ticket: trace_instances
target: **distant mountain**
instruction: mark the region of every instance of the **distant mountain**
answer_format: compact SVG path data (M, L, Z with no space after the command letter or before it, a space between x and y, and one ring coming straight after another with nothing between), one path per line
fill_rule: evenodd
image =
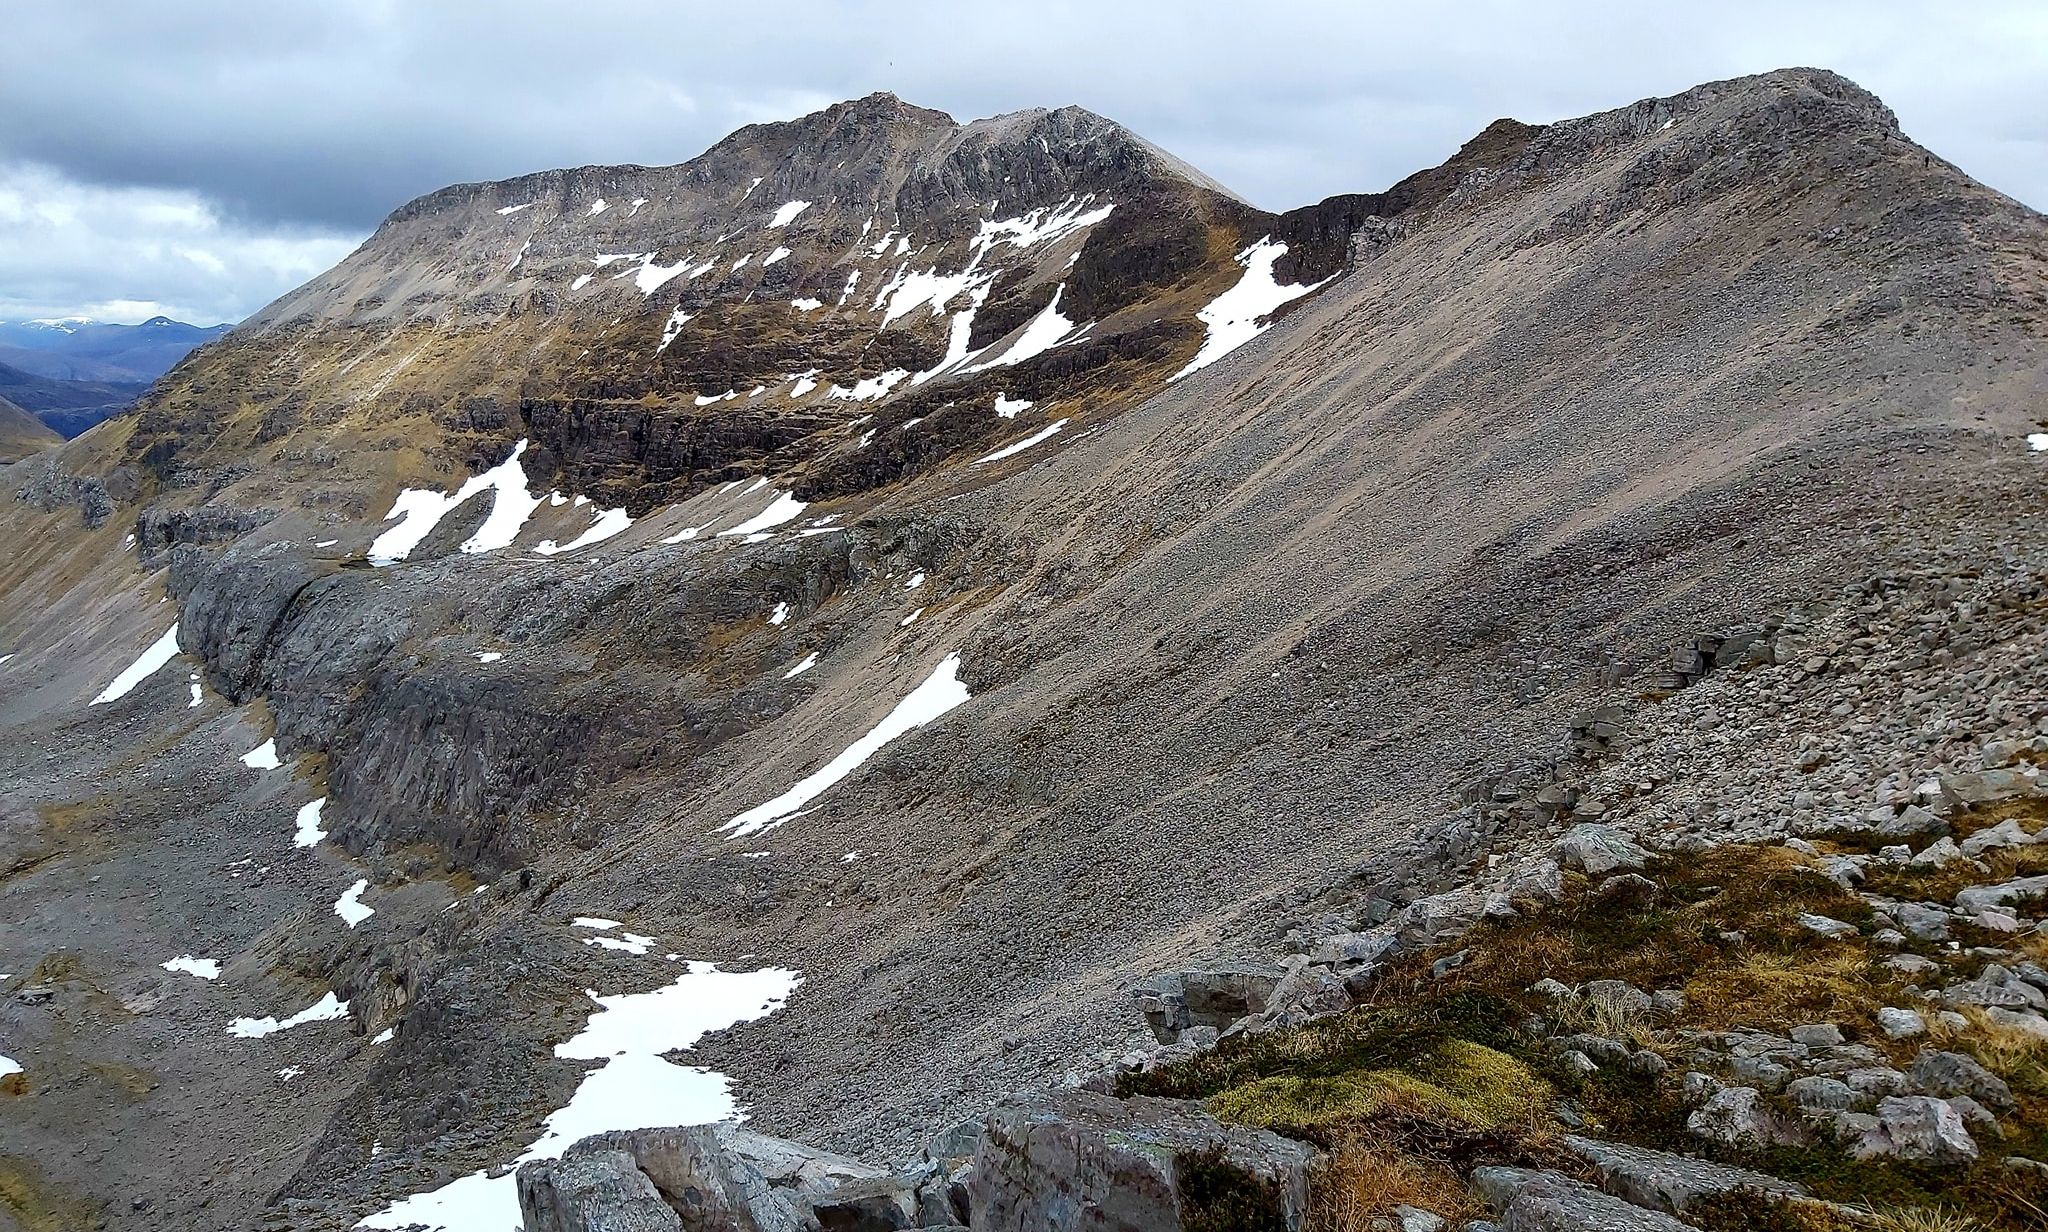
M0 323L0 362L29 373L58 380L149 383L167 372L194 349L221 336L233 327L227 324L200 327L159 315L134 326L97 322L83 317Z
M100 380L69 380L46 377L0 361L0 398L26 411L67 439L78 435L100 421L128 407L150 386L147 380L104 381Z
M31 413L5 398L0 398L0 465L11 463L51 445L60 444L63 438Z

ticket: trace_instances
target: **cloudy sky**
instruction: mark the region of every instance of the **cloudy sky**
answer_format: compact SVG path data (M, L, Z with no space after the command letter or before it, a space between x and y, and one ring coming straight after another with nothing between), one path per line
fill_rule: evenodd
M962 118L1075 102L1125 123L1268 208L1285 209L1337 192L1376 189L1442 159L1496 116L1542 121L1584 114L1709 80L1801 63L1837 68L1886 98L1910 134L1984 181L2038 208L2048 208L2048 4L1728 3L1701 5L1471 3L1397 8L1354 0L1212 3L1207 0L711 4L680 0L290 0L97 0L9 6L0 99L0 320L77 314L131 322L160 311L195 322L238 319L340 258L399 203L444 184L584 163L684 161L741 123L785 118L883 88Z

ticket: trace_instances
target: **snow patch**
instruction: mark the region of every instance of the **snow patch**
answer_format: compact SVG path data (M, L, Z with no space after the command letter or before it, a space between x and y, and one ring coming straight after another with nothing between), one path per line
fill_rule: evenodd
M748 536L777 527L798 517L808 506L808 502L796 501L789 492L779 492L763 512L727 530L719 532L719 537L738 536Z
M791 300L791 306L798 311L807 313L818 309L823 306L822 301L815 298L804 297Z
M792 255L792 250L778 245L763 259L762 264L764 268L772 265Z
M351 930L373 914L375 910L361 903L361 897L368 887L368 879L359 879L335 901L334 908L336 914L342 918Z
M595 1133L742 1119L726 1077L703 1067L675 1065L663 1054L688 1048L707 1033L764 1017L780 1009L801 979L795 972L774 967L750 972L723 972L710 963L692 962L675 983L644 993L603 996L588 992L599 1008L577 1036L555 1048L556 1057L605 1062L586 1075L567 1105L546 1118L541 1136L508 1166L481 1171L400 1201L363 1219L356 1227L371 1229L427 1228L436 1232L508 1232L521 1226L514 1166L533 1160L558 1158L569 1145Z
M812 652L782 676L784 680L793 679L809 670L817 664L819 657L816 652Z
M664 351L681 332L682 326L692 319L692 315L679 306L670 314L665 325L661 341L657 348L657 353Z
M159 966L166 971L185 973L209 981L217 979L220 973L220 965L217 960L200 958L187 954L166 961Z
M570 553L597 543L623 532L632 525L633 519L621 508L600 510L590 527L577 537L565 544L558 544L553 540L544 540L532 550L537 554L549 556Z
M997 394L994 409L997 416L1006 419L1014 419L1020 412L1031 409L1035 403L1027 400L1010 400L1002 393Z
M282 1021L268 1016L260 1019L238 1018L228 1025L227 1034L239 1038L259 1038L312 1022L336 1020L346 1016L349 1002L338 1000L331 990L312 1006Z
M281 765L274 738L267 740L240 758L241 763L246 767L258 770L278 769Z
M320 827L321 813L327 798L319 797L305 804L295 813L296 829L293 846L300 848L314 848L326 837L326 831Z
M178 654L178 624L174 622L159 638L148 647L88 704L97 705L115 701L127 694L143 681L160 669Z
M771 229L778 229L786 226L813 204L807 201L793 200L783 204L776 209L766 225Z
M384 531L371 544L366 555L373 566L384 567L407 558L447 514L477 494L488 491L492 494L492 508L485 520L457 549L464 554L482 554L510 546L542 498L530 491L520 458L531 443L523 437L503 462L466 480L450 495L423 489L404 489L384 518L401 518L398 524Z
M1289 250L1287 244L1266 237L1237 254L1236 259L1245 271L1236 284L1198 312L1197 316L1209 330L1200 351L1189 364L1169 379L1174 380L1212 364L1265 331L1271 325L1260 321L1288 302L1315 291L1328 282L1329 277L1314 284L1277 284L1273 274L1275 262Z
M531 208L534 203L529 202L498 208L495 212L502 216L508 216Z
M778 796L738 815L719 829L737 839L786 821L859 768L868 758L895 738L932 722L969 699L968 689L958 680L959 654L950 654L876 726L823 767Z
M1060 283L1044 309L1028 323L1014 343L997 358L964 370L974 372L1023 363L1059 345L1077 332L1077 324L1060 313L1059 304L1064 292L1064 283Z
M878 399L886 396L892 388L911 375L908 370L899 368L887 371L877 376L857 381L850 389L834 384L828 392L828 397L858 401Z
M980 465L999 460L1019 453L1045 441L1062 431L1068 420L1063 418L1030 436L976 460L972 465Z

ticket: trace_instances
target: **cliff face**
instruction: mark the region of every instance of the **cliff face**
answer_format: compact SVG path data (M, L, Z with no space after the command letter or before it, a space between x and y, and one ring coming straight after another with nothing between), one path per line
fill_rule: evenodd
M338 1228L414 1191L519 1157L581 1077L562 1045L605 996L666 980L663 954L803 973L786 1010L695 1049L730 1074L765 1129L882 1153L1121 1037L1125 985L1191 947L1269 953L1273 921L1455 810L1454 785L1548 752L1574 713L1662 681L1674 642L1817 601L1913 552L1991 551L2038 499L2045 224L1910 143L1878 100L1831 73L1793 69L1543 127L1497 122L1446 163L1388 189L1264 216L1109 122L1068 108L961 125L882 95L740 134L678 168L585 168L445 190L400 209L356 255L183 366L140 409L62 448L0 515L20 552L0 561L1 782L29 865L0 884L0 901L43 926L0 958L60 990L16 1024L50 1068L149 1063L222 1107L175 1128L223 1178L221 1227L272 1215ZM172 1130L141 1096L115 1114L52 1094L0 1142L61 1187L114 1192L37 1143L118 1129L122 1184L143 1181ZM333 990L350 1016L260 1040L264 1064L220 1049L229 1016L295 1013ZM86 706L172 619L183 658L118 700ZM225 961L218 985L160 981L154 964L196 944ZM149 905L75 920L47 905L99 883ZM113 1225L201 1219L189 1199ZM290 770L235 765L267 737ZM151 1017L108 1019L106 1006L148 996ZM329 905L360 879L356 923ZM601 945L575 919L620 920Z

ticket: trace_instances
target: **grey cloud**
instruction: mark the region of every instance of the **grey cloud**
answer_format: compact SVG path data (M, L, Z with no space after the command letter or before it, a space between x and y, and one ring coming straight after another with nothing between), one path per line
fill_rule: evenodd
M583 163L684 161L743 122L792 116L832 100L884 89L964 117L1073 101L1128 124L1269 208L1289 208L1336 192L1375 189L1444 157L1495 117L1554 120L1723 77L1801 63L1837 68L1888 98L1912 134L1992 185L2036 204L2048 199L2048 17L2026 2L1942 10L1906 3L1727 3L1711 6L1473 4L1400 9L1349 2L1189 3L804 3L733 5L615 0L419 4L330 0L192 5L103 0L92 4L21 6L9 14L10 72L0 78L0 162L39 162L82 184L189 192L216 205L227 225L256 233L282 228L360 235L404 200L447 183Z

